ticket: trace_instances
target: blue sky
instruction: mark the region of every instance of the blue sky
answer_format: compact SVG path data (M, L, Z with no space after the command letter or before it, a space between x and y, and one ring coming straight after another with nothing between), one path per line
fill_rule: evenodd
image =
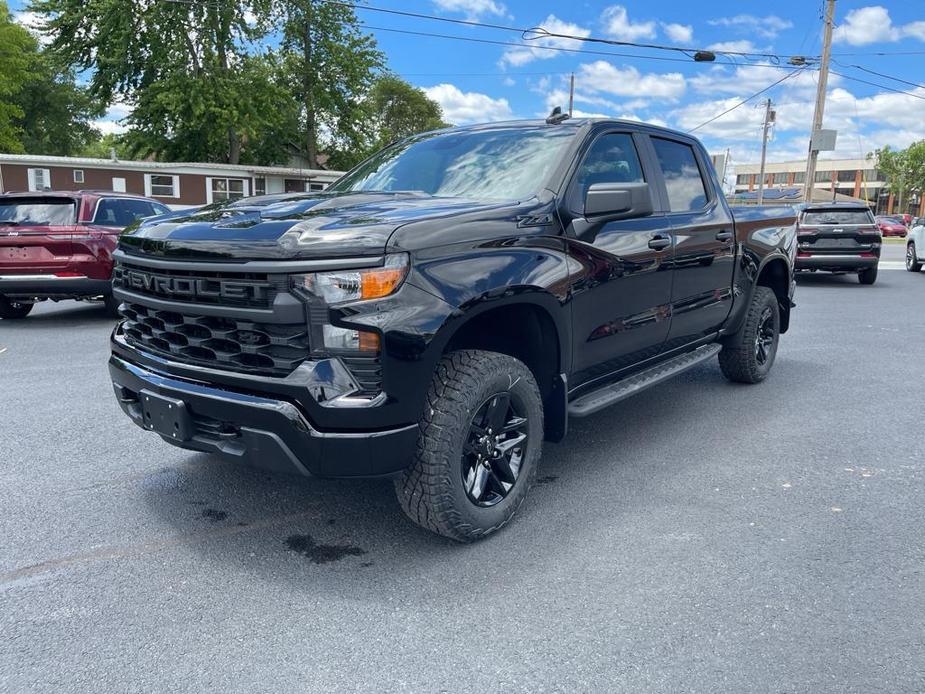
M564 39L541 39L530 44L634 54L630 56L577 54L395 33L373 29L393 71L421 88L442 105L447 121L463 123L545 115L553 105L567 106L568 75L576 74L576 113L641 119L688 131L789 73L763 58L720 58L713 64L695 63L680 53L591 45ZM517 27L542 26L551 32L693 48L813 56L820 54L823 0L780 0L775 3L735 2L696 2L678 0L569 3L531 0L369 0L372 6ZM900 148L925 137L925 89L860 71L855 65L914 83L925 83L925 2L908 0L877 3L839 0L837 6L833 70L843 74L830 76L825 126L839 130L837 150L825 157L857 157L886 144ZM769 150L770 161L804 158L818 73L807 69L769 91L778 115ZM731 151L733 164L758 160L763 96L696 131L712 152ZM359 10L360 20L370 26L523 44L518 33ZM110 129L125 110L116 106L102 127ZM918 98L862 83L857 79L916 94ZM10 9L21 9L24 3L13 1Z

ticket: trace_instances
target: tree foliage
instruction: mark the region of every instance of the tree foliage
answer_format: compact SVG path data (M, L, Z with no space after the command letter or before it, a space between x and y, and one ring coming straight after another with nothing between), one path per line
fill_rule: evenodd
M374 37L362 32L352 7L308 0L288 0L280 3L284 17L283 40L284 64L290 90L299 105L299 128L302 152L311 168L317 168L319 151L325 150L336 161L340 155L363 150L366 130L365 96L372 86L377 72L384 65L384 56L376 47Z
M876 157L878 169L885 175L889 190L896 196L899 207L903 208L903 201L908 200L913 192L925 193L925 140L911 144L907 149L897 150L887 146L877 150L869 157Z
M271 0L253 0L249 2L170 2L143 0L35 0L32 8L46 18L46 28L52 39L50 48L63 63L89 73L91 94L109 103L119 98L134 108L128 124L134 126L130 146L135 153L169 158L200 159L238 163L246 146L279 121L273 101L283 97L272 81L270 67L261 56L248 53L248 48L263 32L261 18L269 17Z
M448 127L443 120L442 108L421 90L395 76L385 75L377 80L370 92L368 102L376 130L374 147L378 148L398 139L421 132Z

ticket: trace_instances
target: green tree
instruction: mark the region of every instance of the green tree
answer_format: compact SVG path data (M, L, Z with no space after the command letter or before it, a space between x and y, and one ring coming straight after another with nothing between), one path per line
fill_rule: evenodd
M32 7L46 19L46 29L52 39L49 49L62 63L81 71L91 71L90 90L93 96L109 104L118 98L134 108L127 121L131 130L126 139L133 153L178 159L240 162L248 145L279 125L279 113L288 109L278 102L292 98L275 84L269 59L250 50L267 30L272 0L222 0L178 2L139 0L35 0Z
M84 157L104 159L111 159L114 150L117 159L130 159L132 155L125 141L124 136L113 133L107 133L96 139L85 144L77 154Z
M363 150L368 131L364 98L371 88L377 72L384 64L384 58L371 35L362 32L352 7L308 0L286 0L282 5L283 21L283 48L285 72L289 79L289 87L299 106L300 149L311 168L317 168L319 152L326 151L335 161Z
M385 75L376 81L368 96L368 106L371 112L376 129L374 146L378 148L396 140L421 132L448 127L444 121L441 107L421 90L393 75Z
M907 149L899 150L886 146L868 155L868 158L876 158L878 168L886 177L888 188L896 198L898 210L905 211L904 202L908 200L913 192L925 193L925 140L911 144Z
M24 116L23 108L15 102L23 87L33 76L33 58L36 48L36 41L25 28L14 22L7 4L4 0L0 0L0 152L21 153L25 151L21 138L22 130L17 121Z

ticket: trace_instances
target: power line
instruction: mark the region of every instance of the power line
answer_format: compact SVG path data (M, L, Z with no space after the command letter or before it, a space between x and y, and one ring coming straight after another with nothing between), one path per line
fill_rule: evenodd
M429 32L398 29L361 23L361 27L372 30L409 35L444 39L503 46L577 54L635 58L645 60L691 64L691 60L687 59L644 55L632 53L571 48L555 46L533 45L517 42L504 41ZM783 70L798 71L803 69L802 67L787 65L775 65L748 63L737 64L737 67L768 68Z
M837 72L833 70L831 73L846 79L872 86L891 92L906 95L921 100L925 100L925 96L902 90L893 88L885 85Z
M871 70L862 66L854 64L845 65L840 63L837 63L845 67L857 69L870 74L918 88L925 89L925 85L918 83L909 81L886 74Z
M549 31L541 26L527 28L446 17L410 11L379 7L340 0L315 0L318 2L350 8L354 10L374 12L461 25L515 32L520 33L523 40L533 41L545 38L556 38L585 43L592 43L676 52L689 55L705 49L689 48L660 44L635 42L554 32ZM708 50L715 55L734 56L748 58L763 58L776 62L785 59L800 57L805 60L806 56L782 55L771 53L715 50Z
M787 80L802 72L803 68L798 71L788 74L764 88L741 101L730 108L687 131L688 133L692 133L724 116Z

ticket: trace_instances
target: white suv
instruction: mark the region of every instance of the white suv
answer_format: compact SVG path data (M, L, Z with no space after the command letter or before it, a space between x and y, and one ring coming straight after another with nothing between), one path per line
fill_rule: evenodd
M906 269L911 272L919 272L925 263L925 218L921 217L913 220L912 228L907 237L906 250Z

